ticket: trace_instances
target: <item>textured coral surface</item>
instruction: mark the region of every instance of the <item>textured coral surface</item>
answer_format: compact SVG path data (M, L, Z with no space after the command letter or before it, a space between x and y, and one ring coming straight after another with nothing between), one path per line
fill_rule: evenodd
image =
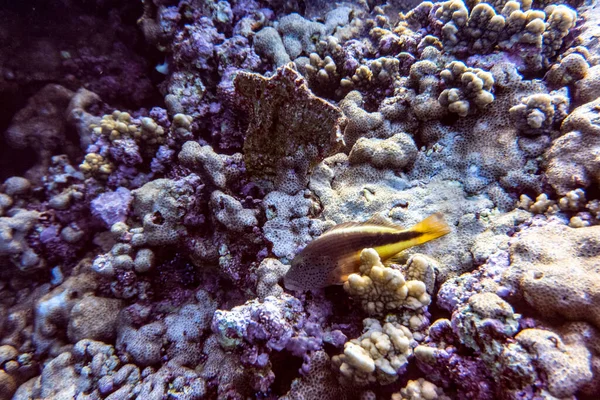
M600 3L596 0L352 0L340 2L317 0L49 0L1 2L0 20L0 400L254 399L315 400L425 400L600 399ZM294 258L335 224L364 234L364 221L404 230L392 237L405 242L422 234L417 223L438 212L449 226L446 236L407 249L389 259L377 252L390 233L356 248L347 237L315 243L310 261L297 276L315 289L297 291L283 285ZM342 284L318 289L313 283L327 275L332 263L346 268Z

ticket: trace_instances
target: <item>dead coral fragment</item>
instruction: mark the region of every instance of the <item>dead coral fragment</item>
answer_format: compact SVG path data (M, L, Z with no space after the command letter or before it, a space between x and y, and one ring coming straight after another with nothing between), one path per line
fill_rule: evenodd
M448 88L441 92L438 100L442 106L447 107L449 111L457 114L463 117L468 115L474 113L475 109L481 109L492 102L495 99L491 92L494 83L494 79L491 73L484 71L480 69L467 67L463 62L455 61L447 65L440 75Z
M344 285L344 289L354 298L360 301L362 308L370 315L382 315L387 312L398 310L403 307L414 310L422 308L430 304L431 298L426 289L426 284L419 280L412 280L406 281L401 271L383 265L377 252L373 249L364 249L361 253L360 273L350 275ZM424 271L423 276L428 275Z
M41 214L35 211L30 211L19 209L14 209L9 212L7 216L0 217L0 262L5 257L11 261L16 267L23 271L28 271L38 268L42 268L46 265L45 260L39 257L29 245L26 239L29 233L41 217Z
M240 72L235 79L236 92L246 99L249 116L249 124L244 147L244 159L248 172L256 178L273 181L284 159L291 159L300 176L304 175L315 165L338 148L342 113L340 109L313 95L308 88L304 79L291 67L286 66L277 70L276 74L269 79L257 74Z

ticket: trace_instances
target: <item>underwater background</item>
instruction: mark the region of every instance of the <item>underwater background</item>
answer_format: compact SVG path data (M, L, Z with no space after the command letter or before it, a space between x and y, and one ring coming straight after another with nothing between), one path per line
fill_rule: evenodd
M191 399L383 400L484 399L600 399L600 5L597 0L453 0L438 2L362 0L48 0L0 2L0 400ZM337 261L334 250L347 245L345 235L334 236L309 262L297 263L303 249L337 224L372 221L418 231L419 222L434 214L447 222L449 233L388 259L369 246L355 250L352 274L323 289L326 270ZM297 265L292 284L283 285L293 259Z

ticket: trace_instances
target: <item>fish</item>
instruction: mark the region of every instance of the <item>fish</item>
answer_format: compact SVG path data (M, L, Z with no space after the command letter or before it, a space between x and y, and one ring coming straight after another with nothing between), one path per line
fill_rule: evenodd
M451 230L441 213L435 213L407 230L389 221L378 213L365 222L349 222L336 225L311 242L295 256L288 271L284 277L284 285L288 290L302 291L319 289L330 285L343 284L350 274L359 272L361 251L366 248L372 248L376 250L383 262L392 259L401 252L410 247L422 244L448 234Z

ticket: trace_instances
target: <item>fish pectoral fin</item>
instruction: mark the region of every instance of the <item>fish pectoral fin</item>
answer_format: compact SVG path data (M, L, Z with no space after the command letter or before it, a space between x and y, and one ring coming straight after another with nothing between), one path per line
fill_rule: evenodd
M357 273L359 272L360 258L360 252L351 256L345 257L339 260L335 269L330 272L328 280L328 285L339 284L345 282L350 274Z
M405 254L404 251L402 251L398 253L385 260L382 260L383 265L387 267L389 267L393 264L405 264L408 259L409 255Z

